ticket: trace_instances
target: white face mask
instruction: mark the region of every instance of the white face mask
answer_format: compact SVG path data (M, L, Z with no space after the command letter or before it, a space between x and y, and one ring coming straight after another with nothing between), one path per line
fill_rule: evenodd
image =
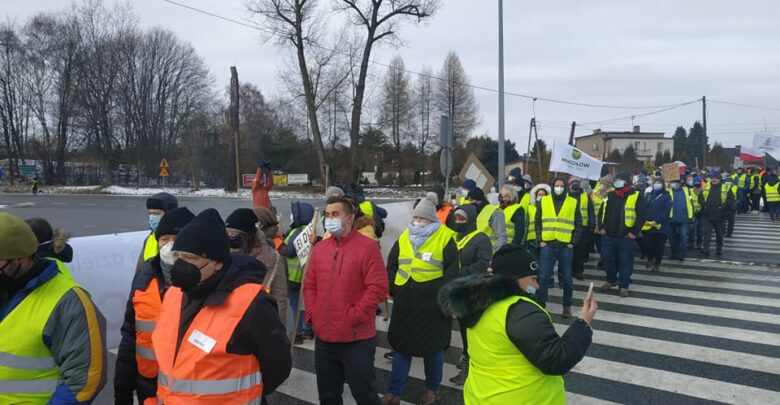
M327 232L336 237L341 236L344 232L342 220L337 218L326 218L324 222L324 227Z
M663 187L664 186L660 183L656 183L654 184L653 185L653 190L661 190Z
M560 195L564 193L565 189L565 188L560 186L556 186L554 189L554 191L556 195Z
M176 259L175 258L172 252L173 247L174 243L170 242L162 246L159 251L160 260L165 264L172 267Z
M460 192L461 195L465 197L468 194L469 190L465 189L461 189Z
M616 189L620 189L624 187L625 186L625 182L622 180L618 180L613 183L615 184L613 184Z

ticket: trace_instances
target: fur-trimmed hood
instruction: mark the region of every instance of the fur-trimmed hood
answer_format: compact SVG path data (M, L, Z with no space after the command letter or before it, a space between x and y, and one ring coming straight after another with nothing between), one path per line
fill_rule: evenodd
M546 191L547 195L551 195L552 191L550 186L547 184L537 184L531 189L529 198L530 204L535 204L539 201L536 200L536 196L537 192L541 189L543 189Z
M474 275L453 280L440 289L438 297L439 305L444 313L456 316L465 327L472 327L477 323L484 312L492 304L511 296L526 295L520 288L516 280L498 276L487 277Z

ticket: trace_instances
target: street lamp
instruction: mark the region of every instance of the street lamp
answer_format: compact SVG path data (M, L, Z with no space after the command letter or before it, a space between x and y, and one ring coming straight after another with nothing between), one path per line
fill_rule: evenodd
M499 178L497 180L499 190L505 176L505 133L504 88L504 76L503 33L503 0L498 0L498 36L499 58L498 64L499 70L499 87L498 106L499 110L498 145L498 169L497 173Z

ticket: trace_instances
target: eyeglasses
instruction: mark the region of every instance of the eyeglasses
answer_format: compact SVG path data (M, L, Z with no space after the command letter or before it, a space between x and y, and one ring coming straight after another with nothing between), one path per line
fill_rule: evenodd
M194 261L200 259L205 259L204 257L194 254L187 252L177 251L173 251L172 254L175 258L185 260L190 260Z

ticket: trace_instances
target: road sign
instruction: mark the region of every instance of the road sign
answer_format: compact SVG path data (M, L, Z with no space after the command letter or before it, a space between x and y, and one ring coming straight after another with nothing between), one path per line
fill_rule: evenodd
M295 184L300 185L307 184L309 181L308 174L287 174L287 184L289 185L293 185ZM276 177L275 179L275 185L276 183Z
M26 176L34 175L36 171L36 166L34 165L20 165L19 167L20 173L21 175Z
M159 177L169 177L169 173L167 168L163 167L162 167L159 174Z
M249 188L251 188L253 185L255 177L254 173L250 174L242 174L242 187Z
M452 154L450 148L444 148L441 150L440 161L440 169L444 177L447 178L449 177L452 171L452 164L453 166L452 158Z
M164 158L162 158L162 159L159 166L162 169L167 169L169 168L169 164L167 160Z
M440 122L440 148L453 148L453 128L452 121L449 117L442 115Z

